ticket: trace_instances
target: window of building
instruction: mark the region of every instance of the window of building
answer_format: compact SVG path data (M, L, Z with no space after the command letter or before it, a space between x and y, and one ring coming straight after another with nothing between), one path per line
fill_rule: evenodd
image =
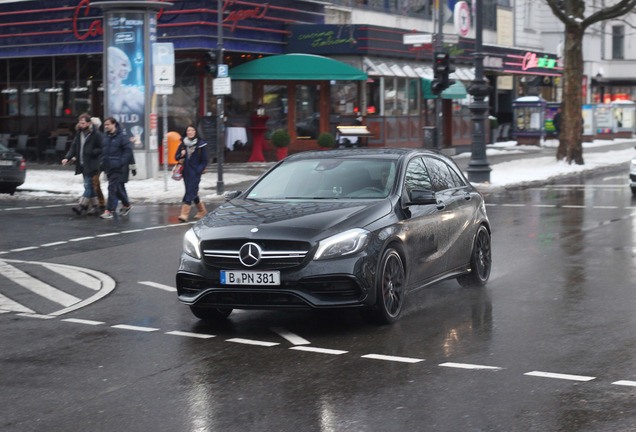
M381 115L381 78L377 77L374 77L372 82L367 83L366 87L367 95L367 115Z
M320 95L320 85L296 85L296 123L297 139L301 140L306 139L317 139L320 129L320 109L319 105Z
M388 116L397 114L396 109L397 105L396 98L397 91L395 78L385 77L384 80L384 115Z
M357 83L341 81L335 81L330 88L331 95L330 99L332 104L333 104L331 112L346 115L353 115L359 113Z
M625 30L624 26L620 25L621 26L612 26L612 59L624 59L624 48Z
M276 84L265 84L263 91L263 106L265 110L265 115L269 116L267 123L268 130L266 134L267 140L275 130L280 129L287 130L288 102L288 90L286 85Z

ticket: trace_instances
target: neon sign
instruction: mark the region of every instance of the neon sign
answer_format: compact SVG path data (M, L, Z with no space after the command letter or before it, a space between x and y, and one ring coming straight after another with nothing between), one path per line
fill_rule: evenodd
M78 28L78 17L85 6L85 8L83 16L87 16L90 11L90 0L81 0L75 10L73 17L73 31L77 39L83 40L90 36L100 36L104 33L101 22L100 20L94 20L90 25L88 31L81 35Z
M240 21L252 18L253 19L260 19L264 18L270 5L266 3L261 6L256 6L252 9L244 9L232 10L227 17L223 19L223 22L231 22L232 24L231 30L234 31L239 21ZM235 4L237 0L225 0L225 2L222 9L222 13L225 13L227 7Z
M527 52L524 56L522 61L521 68L524 70L535 68L547 68L551 69L556 67L556 59L551 59L546 56L541 58L537 58L537 54L532 52Z

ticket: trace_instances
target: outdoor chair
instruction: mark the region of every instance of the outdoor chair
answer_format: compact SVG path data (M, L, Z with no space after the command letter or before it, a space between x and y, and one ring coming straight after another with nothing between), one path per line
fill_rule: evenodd
M59 135L56 139L55 146L47 148L44 153L45 153L46 160L48 163L52 157L53 161L60 160L64 155L66 153L68 141L68 136L64 135Z

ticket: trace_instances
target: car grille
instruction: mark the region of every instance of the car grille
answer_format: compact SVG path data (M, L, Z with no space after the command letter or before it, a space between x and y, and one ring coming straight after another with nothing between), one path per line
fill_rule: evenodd
M265 241L250 241L259 245L262 250L262 255L260 263L255 266L249 268L255 270L280 269L293 267L301 265L306 257L310 247L309 243L294 241L269 240ZM239 251L242 246L249 241L244 239L238 240L227 240L219 241L215 240L205 241L201 243L205 264L213 267L226 269L230 270L235 269L243 269L248 268L242 264L239 258Z

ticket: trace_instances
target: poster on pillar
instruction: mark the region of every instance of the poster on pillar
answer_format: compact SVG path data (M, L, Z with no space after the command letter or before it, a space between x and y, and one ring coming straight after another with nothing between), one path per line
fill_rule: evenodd
M126 134L133 139L134 150L145 149L145 66L144 13L138 12L115 12L106 13L105 20L105 66L107 79L106 88L106 116L112 116L117 120Z

